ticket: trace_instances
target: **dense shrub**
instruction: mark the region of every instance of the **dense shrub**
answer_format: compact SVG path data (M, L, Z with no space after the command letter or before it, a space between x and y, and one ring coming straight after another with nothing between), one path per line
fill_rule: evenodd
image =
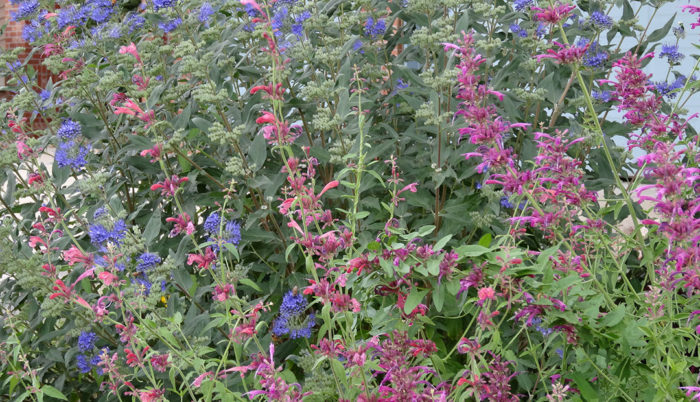
M11 97L0 105L4 118L0 143L1 272L0 396L11 399L270 400L674 400L698 396L698 339L700 335L700 220L698 139L684 105L697 90L697 56L679 54L677 39L698 33L669 22L654 32L636 18L642 8L658 8L664 1L494 2L443 0L374 1L92 0L83 1L12 0L32 51L20 59L21 49L7 50L0 58ZM41 89L28 60L39 53L55 78ZM641 69L654 56L668 59L668 77L650 77ZM626 147L615 146L614 135L625 139ZM688 4L683 12L698 13L700 8Z

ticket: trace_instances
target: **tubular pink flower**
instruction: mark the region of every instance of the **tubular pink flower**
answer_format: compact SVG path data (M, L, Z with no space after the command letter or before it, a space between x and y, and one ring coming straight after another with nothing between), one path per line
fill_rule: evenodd
M700 15L700 6L689 5L685 5L681 7L683 12L687 11L691 14L699 13ZM696 27L700 26L700 16L698 16L698 20L696 23L692 23L691 25L691 29L695 29Z
M570 64L579 63L582 59L586 51L590 45L588 42L584 47L570 46L564 45L558 42L554 41L555 44L561 48L559 50L547 49L547 54L542 54L534 56L539 64L543 58L550 58L559 64Z
M114 114L118 115L121 114L126 114L134 116L147 123L145 128L147 128L153 123L154 117L154 111L145 112L134 102L130 99L126 98L123 106L115 108Z
M569 13L574 10L576 6L569 4L562 4L558 2L557 3L545 9L537 7L532 7L532 9L540 12L535 14L534 17L535 20L547 22L552 24L556 24L565 19L568 18Z
M164 181L153 184L150 188L151 191L161 190L161 196L174 196L181 183L190 181L187 177L181 178L173 174L171 178L166 178Z
M139 54L135 44L132 42L127 46L121 46L119 50L120 55L121 54L129 54L136 58L139 64L142 64L142 62Z

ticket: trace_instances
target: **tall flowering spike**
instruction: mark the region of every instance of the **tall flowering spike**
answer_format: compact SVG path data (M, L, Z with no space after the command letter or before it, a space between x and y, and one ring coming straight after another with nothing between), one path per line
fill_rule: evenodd
M115 108L114 113L117 115L122 114L126 114L134 116L147 123L146 128L150 127L154 120L154 111L145 112L134 102L130 99L126 98L123 106Z

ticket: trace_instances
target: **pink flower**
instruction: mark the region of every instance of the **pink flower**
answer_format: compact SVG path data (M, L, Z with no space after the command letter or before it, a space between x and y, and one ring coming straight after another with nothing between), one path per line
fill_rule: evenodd
M233 285L227 284L223 286L216 285L213 294L213 298L218 301L222 302L228 299L232 295L233 295L235 291Z
M209 267L217 258L213 251L211 247L207 247L205 251L204 255L196 254L189 254L187 261L188 265L197 264L197 267L201 269L208 269Z
M21 159L26 156L32 153L32 149L23 141L16 141L16 143L18 158Z
M188 236L195 232L195 228L188 214L184 213L176 217L170 217L166 218L166 222L173 222L174 224L173 228L170 233L168 237L174 237L183 232L185 232Z
M76 263L84 263L88 267L92 266L93 260L92 255L86 255L81 251L73 244L70 249L63 252L63 256L64 260L68 262L70 267Z
M157 160L161 155L162 150L160 145L156 144L151 149L147 149L140 152L140 156L145 157L149 156L151 158L150 162L153 163L157 161Z
M700 13L700 6L689 5L685 5L681 7L683 12L684 11L688 10L690 14ZM692 23L691 25L691 29L695 29L696 27L700 26L700 15L698 16L698 20L696 23Z
M102 271L98 276L99 279L102 280L105 286L109 286L113 284L114 283L119 283L118 277L115 275L107 271Z
M534 17L535 20L548 22L552 24L556 24L565 19L568 18L569 13L576 8L574 5L568 4L562 4L558 2L557 3L545 9L540 8L536 7L531 8L540 12L535 14Z
M179 187L181 183L189 181L190 180L186 177L181 178L173 174L171 178L167 178L163 181L152 185L150 188L151 191L161 190L161 196L174 196Z
M564 45L558 42L554 41L555 44L561 48L557 51L553 49L547 49L547 54L542 54L535 56L539 64L543 58L550 58L559 64L570 64L579 63L582 59L586 51L590 45L588 42L584 47L570 46Z
M479 300L483 303L487 300L494 300L495 298L495 292L493 288L489 287L485 287L478 290L478 296Z
M119 50L120 55L121 54L129 54L136 58L136 59L140 65L142 62L139 54L137 50L136 46L133 42L129 44L131 45L125 46L121 46Z
M114 114L126 114L134 116L147 123L146 128L150 127L153 122L154 118L154 111L145 112L135 103L127 97L124 106L115 108Z

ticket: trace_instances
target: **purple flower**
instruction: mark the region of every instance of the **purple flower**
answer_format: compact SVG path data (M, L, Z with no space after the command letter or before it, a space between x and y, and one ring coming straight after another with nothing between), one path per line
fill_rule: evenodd
M144 26L146 21L144 17L139 14L134 13L130 13L126 18L125 23L129 26L128 33L130 34Z
M182 24L182 19L178 17L169 21L158 23L158 27L166 33L168 33L174 30Z
M121 240L125 237L126 231L126 226L123 220L118 220L109 228L100 223L96 223L89 226L89 234L91 238L91 242L96 245L100 245L108 241L120 244Z
M272 331L276 336L280 336L289 334L291 339L294 339L302 337L311 338L311 330L315 324L315 317L313 313L306 315L305 313L308 303L304 296L294 291L289 291L284 297L280 306L279 315L273 324Z
M593 91L592 93L592 97L597 100L601 102L608 103L611 99L611 92L609 91Z
M590 16L591 23L597 28L604 29L608 29L612 27L614 21L610 17L603 13L598 11L593 11Z
M111 17L114 11L113 5L111 0L90 0L83 6L90 10L90 18L98 24L102 24L108 21Z
M528 36L528 34L526 30L522 28L518 25L518 24L514 23L509 27L512 32L520 37L524 38Z
M42 101L46 101L50 99L51 93L49 90L44 89L40 92L39 96Z
M671 99L675 98L678 93L673 91L684 87L686 81L686 77L680 74L672 83L660 82L655 84L655 89L663 96L665 96Z
M527 7L533 4L533 0L515 0L513 3L514 9L517 11L521 11Z
M679 62L685 56L678 51L678 45L662 45L662 49L658 56L662 57L666 57L668 59L669 63L674 64Z
M150 293L151 287L152 287L152 283L145 278L140 276L131 279L131 283L133 284L140 285L143 289L143 295L147 297Z
M56 18L58 28L62 29L69 25L73 25L80 26L84 24L87 20L86 10L83 8L77 8L72 5L71 6L59 9L57 12L58 14Z
M206 231L211 234L218 234L221 221L220 215L216 212L212 212L209 216L205 221L203 226Z
M542 38L547 32L547 26L545 23L541 22L540 23L537 28L535 33L538 38Z
M386 29L386 25L384 19L379 19L375 22L372 16L367 18L364 31L365 35L374 38L379 35L383 35Z
M508 209L512 209L514 206L513 204L509 202L509 198L507 196L503 196L502 198L501 196L500 203L501 207Z
M168 8L174 6L177 1L178 0L153 0L154 9L157 11L160 9L164 8Z
M93 349L96 338L96 334L93 332L88 332L82 331L78 339L78 348L83 352L91 351Z
M85 355L81 354L78 354L76 358L76 365L80 372L83 373L88 373L91 369L91 367L90 362L88 362Z
M58 148L55 154L55 161L59 167L67 167L69 166L75 169L79 169L87 164L86 157L89 151L89 147L77 145L73 139L59 144Z
M74 121L70 119L65 119L57 131L57 135L63 140L70 140L75 138L81 135L81 127L79 123Z
M201 23L205 23L209 21L210 17L215 13L215 11L209 2L204 2L200 8L199 14L198 18Z
M162 261L162 260L158 255L146 252L140 255L137 261L139 261L136 267L137 270L143 272L149 269L154 267Z
M277 9L272 18L271 25L274 30L274 35L279 36L283 34L282 29L284 27L284 23L288 16L288 11L287 7L281 7Z
M583 63L586 67L596 68L602 67L608 58L608 54L603 50L602 50L597 41L595 41L590 44L583 57ZM578 47L583 47L588 43L588 39L582 37L577 43Z
M25 0L19 4L19 6L16 12L11 12L11 20L15 21L27 18L37 11L40 4L38 0Z

